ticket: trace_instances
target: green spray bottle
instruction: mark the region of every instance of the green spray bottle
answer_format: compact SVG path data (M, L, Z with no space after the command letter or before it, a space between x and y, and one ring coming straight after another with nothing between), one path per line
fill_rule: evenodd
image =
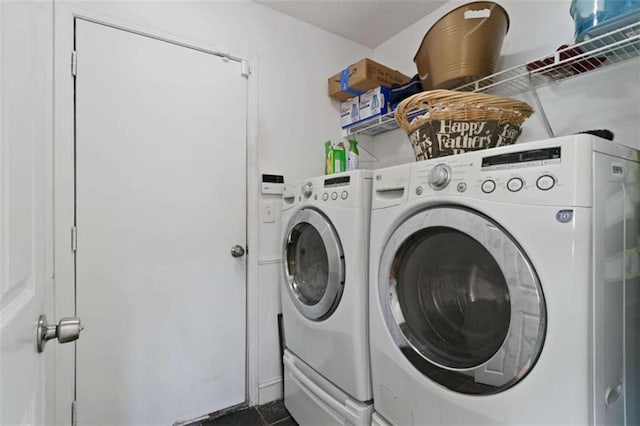
M353 139L349 139L349 147L347 155L347 170L357 170L359 167L359 157L358 142Z
M337 173L343 172L347 170L346 155L346 151L344 146L342 142L339 142L333 149L334 170L332 172Z
M332 142L330 141L326 141L324 145L325 147L325 174L332 174L334 166L333 161L333 149Z

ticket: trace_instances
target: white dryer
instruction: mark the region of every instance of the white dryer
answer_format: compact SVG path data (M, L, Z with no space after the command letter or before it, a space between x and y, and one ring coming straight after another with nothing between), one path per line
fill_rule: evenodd
M372 403L368 335L368 245L372 178L372 172L361 170L307 179L285 186L283 195L284 263L284 278L281 290L285 351L284 361L285 391L285 405L299 424L308 425L351 424L363 425L371 423Z
M640 260L638 252L640 237L640 166L637 152L589 135L577 135L430 160L375 171L372 203L370 274L370 335L375 412L394 425L569 424L628 425L640 423Z

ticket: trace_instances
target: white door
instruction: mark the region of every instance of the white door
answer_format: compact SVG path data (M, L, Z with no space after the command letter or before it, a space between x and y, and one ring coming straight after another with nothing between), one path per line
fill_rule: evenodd
M83 20L76 20L77 75L76 80L76 311L86 329L77 344L76 391L79 425L167 424L200 416L245 401L245 314L246 256L235 257L230 253L233 245L246 246L246 78L242 76L241 63L191 48Z
M47 314L49 321L53 322L53 281L51 239L47 231L49 223L47 212L51 209L47 196L51 170L46 153L52 138L51 104L52 90L49 84L52 72L51 51L52 17L52 2L0 2L0 425L32 425L52 423L47 404L53 402L51 385L53 355L56 343L50 342L43 353L39 353L36 346L36 325L41 314Z

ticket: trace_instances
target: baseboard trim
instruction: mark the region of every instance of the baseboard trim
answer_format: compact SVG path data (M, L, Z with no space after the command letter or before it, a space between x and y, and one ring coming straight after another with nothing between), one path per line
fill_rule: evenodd
M283 377L277 377L259 383L258 396L258 402L260 405L279 399L283 398Z

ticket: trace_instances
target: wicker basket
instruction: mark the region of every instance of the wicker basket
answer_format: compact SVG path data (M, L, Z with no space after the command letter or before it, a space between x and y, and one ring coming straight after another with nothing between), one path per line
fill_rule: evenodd
M401 102L396 109L395 118L398 123L407 133L414 149L416 161L513 144L521 133L521 125L534 111L528 104L513 99L477 93L442 90L433 90L414 95Z

